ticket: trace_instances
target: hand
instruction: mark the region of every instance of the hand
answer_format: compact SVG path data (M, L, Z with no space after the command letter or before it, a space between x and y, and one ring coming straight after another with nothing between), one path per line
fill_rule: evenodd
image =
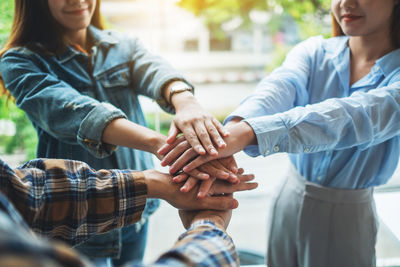
M224 148L226 145L222 137L227 137L229 134L218 120L213 117L210 113L205 111L199 104L193 95L181 93L173 96L172 101L176 111L176 114L171 124L167 139L167 143L172 144L179 133L183 133L191 146L198 154L203 155L207 153L214 156L218 154L217 150L212 143L217 144L217 148Z
M237 178L235 174L237 171L237 165L235 159L231 156L226 158L217 160L213 162L204 164L198 168L186 173L193 177L201 180L205 180L210 177L214 177L220 179L227 179L234 183L237 182ZM167 155L162 158L161 164L163 166L171 165L176 158L180 157L180 160L193 159L198 155L190 145L184 136L180 136L175 140L173 144L164 144L158 151L159 155ZM181 182L187 179L189 177L185 174L181 174L174 177L174 182ZM175 163L169 170L170 174L176 173L179 169L175 167Z
M206 155L200 155L195 159L188 163L191 159L189 159L189 151L187 151L176 160L174 162L170 168L177 169L183 169L184 172L189 172L205 163L218 158L222 158L227 157L236 153L242 150L249 145L257 145L257 139L255 134L251 126L245 122L240 121L230 124L228 130L233 133L225 139L227 146L224 148L219 149L218 156ZM188 164L185 166L183 165Z
M197 210L210 209L221 210L234 209L238 207L238 203L236 199L234 199L232 194L229 194L221 196L207 196L201 199L197 199L197 190L193 190L187 194L180 191L181 184L173 183L172 178L170 175L153 170L148 170L143 172L145 177L145 182L147 186L148 196L150 198L157 198L164 199L173 206L179 209ZM215 192L219 193L218 187Z
M170 165L170 170L168 171L172 174L183 168L187 164L194 159L195 163L189 164L190 169L187 168L185 172L188 173L200 166L210 161L225 157L231 156L236 152L241 151L236 149L235 144L236 140L231 141L231 137L226 138L226 141L233 144L225 148L220 150L219 155L213 156L208 154L200 156L191 146L184 136L178 137L173 144L166 144L161 147L158 151L159 155L164 155L160 165L165 166ZM234 172L234 169L230 170ZM192 166L195 164L195 167Z
M220 228L224 230L226 230L230 222L230 221L232 214L232 210L220 211L213 210L193 211L189 211L179 210L179 215L182 222L183 226L187 229L194 223L199 220L209 220L214 222L218 228Z
M238 172L238 176L239 182L235 184L233 184L223 180L216 180L215 178L211 178L207 180L201 181L200 185L198 186L197 195L198 198L203 198L207 196L226 194L230 194L236 192L250 190L252 190L258 187L258 183L248 183L255 178L253 174L244 174L243 175L244 171L241 167ZM191 191L196 185L200 181L190 176L180 190L185 193Z
M159 149L158 154L165 155L162 161L162 166L171 165L170 172L174 173L184 167L183 171L187 173L209 161L230 156L240 151L250 144L257 144L256 136L250 125L242 121L229 124L229 130L232 134L225 138L226 146L227 147L219 149L218 156L209 155L209 154L199 156L196 152L185 139L185 137L180 137L170 144L166 144Z
M183 182L187 180L189 176L196 179L202 180L206 180L212 177L218 179L226 180L232 183L238 183L239 181L236 175L238 170L236 162L233 156L230 157L219 159L206 163L191 171L187 173L182 173L174 177L173 180L175 182Z

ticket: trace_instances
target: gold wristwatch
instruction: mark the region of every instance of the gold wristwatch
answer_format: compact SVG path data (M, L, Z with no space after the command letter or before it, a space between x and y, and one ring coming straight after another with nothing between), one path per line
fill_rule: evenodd
M171 86L169 92L169 103L172 104L171 99L172 101L172 96L175 94L181 93L186 91L190 91L193 95L193 88L192 88L188 85L187 84L182 82L183 83L178 83L174 85Z

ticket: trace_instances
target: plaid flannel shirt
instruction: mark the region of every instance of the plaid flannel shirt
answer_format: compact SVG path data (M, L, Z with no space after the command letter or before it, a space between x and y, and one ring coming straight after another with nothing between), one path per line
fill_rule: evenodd
M142 172L138 172L127 170L105 170L95 171L83 162L54 159L37 159L29 162L14 170L0 160L0 266L91 266L90 262L70 248L60 243L54 243L38 237L33 232L74 245L87 240L90 236L133 223L139 220L145 205L147 189ZM225 232L217 228L213 222L207 221L198 221L187 231L181 236L173 248L158 259L154 266L238 266L239 262L233 242Z

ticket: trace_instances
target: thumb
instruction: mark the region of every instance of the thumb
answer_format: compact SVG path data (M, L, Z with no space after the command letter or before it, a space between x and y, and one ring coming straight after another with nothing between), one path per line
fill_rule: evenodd
M172 121L170 127L166 141L168 144L172 144L175 140L179 132L179 131L174 122L175 121Z

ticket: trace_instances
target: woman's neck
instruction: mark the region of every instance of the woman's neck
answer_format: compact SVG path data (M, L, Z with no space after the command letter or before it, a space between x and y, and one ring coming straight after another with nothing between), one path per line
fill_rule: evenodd
M356 36L350 37L349 41L349 45L352 56L352 60L355 60L365 62L374 62L378 59L390 52L394 50L395 48L391 39L390 32L382 32L371 36Z
M395 49L395 48L391 40L390 32L383 32L373 35L375 36L354 36L350 37L349 41L350 55L350 86L352 85L370 72L372 67L376 62L380 58Z
M64 40L66 44L77 45L85 49L87 46L87 28L77 31L69 32L66 32L64 35Z

